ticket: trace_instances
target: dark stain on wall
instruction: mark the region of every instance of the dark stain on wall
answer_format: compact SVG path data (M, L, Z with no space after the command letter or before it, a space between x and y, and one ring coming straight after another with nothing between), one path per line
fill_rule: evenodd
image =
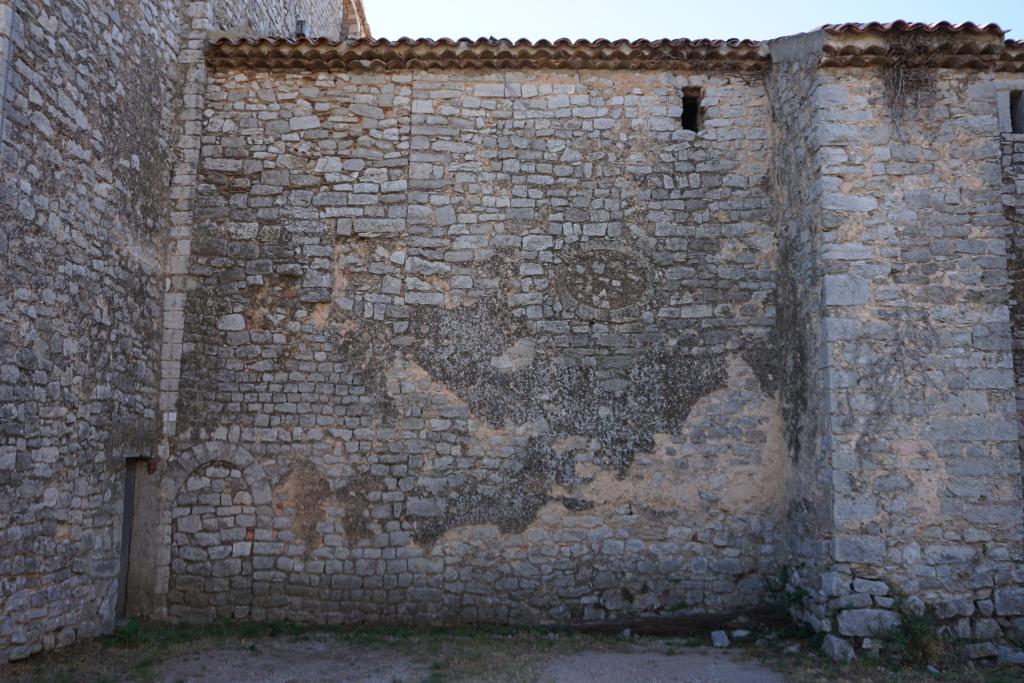
M326 479L308 462L299 458L295 458L288 474L274 490L274 502L276 513L288 516L291 521L291 532L303 543L306 557L311 556L312 552L322 544L323 535L317 527L324 519L326 505L331 496L331 489Z
M414 524L416 541L430 544L451 527L490 523L507 532L523 531L550 499L555 486L571 489L581 484L575 475L577 462L588 461L624 477L638 453L653 450L656 433L676 433L700 398L726 387L728 353L704 339L698 329L673 339L661 333L616 352L566 353L550 334L539 334L507 297L498 293L459 307L409 306L407 332L395 336L391 326L349 313L332 304L303 304L297 299L296 277L280 275L269 259L262 284L237 288L238 274L234 270L217 271L213 287L197 291L189 298L190 318L209 321L196 327L215 337L207 342L216 349L216 320L234 310L240 293L244 297L246 330L233 334L244 349L234 354L266 371L287 373L308 360L311 349L321 348L337 367L344 367L366 400L374 401L373 422L380 428L393 429L401 415L388 388L388 373L398 355L414 362L466 404L471 415L497 430L533 423L546 425L541 432L515 448L514 463L492 476L454 477L442 493L418 492L425 499L436 499L440 509L427 515L407 510L405 518ZM605 292L604 298L590 300L586 310L600 316L603 302L628 305L650 296L650 283L632 275L644 268L622 266L601 272L575 258L567 260L568 284L584 282L586 292ZM741 338L735 351L752 367L764 393L774 394L777 382L775 343L771 338ZM345 533L354 540L369 534L364 517L374 478L354 479L338 497L345 510ZM237 381L208 353L189 353L185 365L208 364L207 371L187 366L185 374L198 380L182 388L182 398L217 395L203 384ZM203 420L203 427L211 431L221 420L220 410L190 411L186 414ZM485 270L499 281L507 281L512 266L497 258ZM580 437L588 446L556 450L555 441L567 436ZM586 510L595 502L570 497L562 501L568 511ZM211 243L202 248L211 255L231 248ZM260 353L246 360L246 347ZM608 286L619 287L617 293L607 294ZM588 343L602 344L596 334ZM298 337L306 348L299 352Z
M155 421L151 419L144 419L138 415L127 414L115 416L113 422L107 444L115 462L118 463L122 460L132 458L147 458L154 455L158 437Z
M423 517L417 520L414 538L418 543L429 545L435 541L448 529L456 527L483 524L493 524L504 533L515 533L524 531L534 520L538 511L548 500L547 491L551 483L540 469L524 469L506 477L493 492L484 492L478 483L471 482L453 491L447 498L447 510L443 517Z
M373 533L369 526L370 519L369 498L373 492L380 491L383 486L377 479L366 473L354 475L337 494L337 499L343 510L341 521L348 543L354 545L361 540L372 538Z
M420 342L409 352L436 380L446 385L469 405L471 412L494 427L545 419L553 434L586 436L597 441L596 461L621 473L629 467L636 452L652 448L654 432L671 432L686 419L692 406L702 397L724 386L727 374L724 354L700 355L700 350L680 346L646 348L626 358L612 357L593 366L585 360L554 356L538 348L536 359L526 367L512 372L496 368L491 361L513 347L522 337L511 336L519 327L497 301L492 300L454 311L430 311L418 323Z
M506 475L500 483L484 494L473 481L449 491L445 515L418 520L416 539L428 543L452 526L492 523L504 531L522 531L532 522L538 509L546 503L553 485L575 487L575 458L587 458L623 477L638 453L653 449L655 433L675 433L700 398L725 387L727 356L682 344L635 349L630 356L608 358L591 365L587 360L555 355L542 338L529 338L526 327L501 300L491 298L456 310L424 309L413 316L411 339L417 340L406 352L432 376L466 402L472 414L496 428L538 421L546 422L549 433L531 439L524 453L521 469ZM773 393L776 383L774 345L770 341L745 344L740 355L753 367L765 393ZM494 362L526 338L537 345L533 361L517 370L499 369ZM552 444L558 437L582 436L595 446L592 453L556 452ZM593 502L571 499L565 504L568 509L587 509Z
M777 316L778 316L777 334L779 338L779 347L788 352L781 355L780 382L780 401L788 450L792 460L799 460L802 446L808 443L804 437L804 417L808 410L807 341L805 330L806 323L800 309L801 291L792 271L796 266L792 261L793 256L787 244L783 243L780 247L780 260Z
M647 258L635 249L615 248L601 242L586 242L567 249L559 255L560 265L554 284L562 307L574 311L575 317L586 320L627 320L635 317L641 307L650 302L658 275Z
M264 276L264 282L250 294L245 313L247 330L272 330L280 324L293 319L299 296L297 281L294 277L275 275Z

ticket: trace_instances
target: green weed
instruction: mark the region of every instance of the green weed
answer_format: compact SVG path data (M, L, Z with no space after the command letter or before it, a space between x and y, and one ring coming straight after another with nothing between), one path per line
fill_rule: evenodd
M900 625L887 633L883 639L892 655L909 666L921 668L931 665L944 669L961 663L960 643L941 628L942 624L932 606L928 606L919 614L907 608L902 600L896 605L902 621Z

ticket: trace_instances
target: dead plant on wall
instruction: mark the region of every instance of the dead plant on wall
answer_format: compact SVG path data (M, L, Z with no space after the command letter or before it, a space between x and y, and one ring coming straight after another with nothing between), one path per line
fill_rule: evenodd
M934 43L928 37L912 33L894 34L889 40L886 54L887 62L882 68L882 76L891 117L896 132L900 133L900 123L918 112L928 101L928 96L934 91L936 78L935 73L935 57L937 53Z

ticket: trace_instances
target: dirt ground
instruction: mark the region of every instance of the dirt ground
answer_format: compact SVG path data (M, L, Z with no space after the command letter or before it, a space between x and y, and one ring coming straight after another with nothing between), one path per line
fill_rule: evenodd
M937 674L900 665L897 660L862 659L853 665L837 665L818 653L816 642L797 632L755 632L724 649L711 648L709 634L639 635L633 633L599 634L543 629L478 628L425 630L344 630L268 624L222 624L206 626L174 626L132 621L111 636L82 643L56 652L46 653L0 668L0 681L14 683L316 683L320 682L441 683L464 681L588 683L702 683L865 682L984 681L1002 683L1024 680L1023 670L969 665Z
M163 683L218 683L226 681L249 681L261 683L323 682L382 683L446 680L443 665L431 664L378 648L361 648L317 638L306 642L273 642L260 647L256 652L236 649L224 649L189 655L168 663L158 679ZM585 652L540 658L507 671L481 669L478 673L488 680L522 680L567 683L620 683L624 681L673 682L737 682L784 683L785 677L755 662L741 660L722 652L695 651L671 655L643 652Z

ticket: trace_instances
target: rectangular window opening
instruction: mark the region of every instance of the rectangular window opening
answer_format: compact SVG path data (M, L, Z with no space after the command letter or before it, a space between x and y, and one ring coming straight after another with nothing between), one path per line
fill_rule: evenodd
M1016 90L1010 92L1010 107L1011 129L1012 133L1019 134L1024 134L1024 91L1020 90Z
M700 88L685 88L683 91L683 109L681 119L682 126L686 130L697 132L701 129L703 122L703 110L701 105L702 93Z

